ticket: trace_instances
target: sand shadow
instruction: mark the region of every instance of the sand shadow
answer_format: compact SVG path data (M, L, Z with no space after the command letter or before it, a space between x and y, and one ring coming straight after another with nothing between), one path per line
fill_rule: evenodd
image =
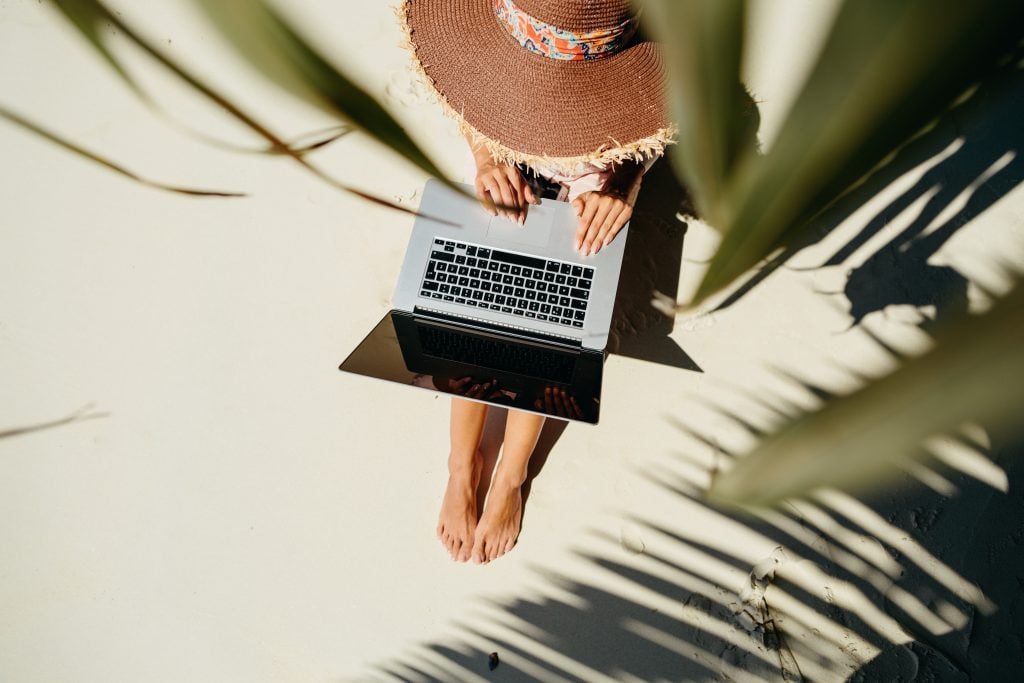
M878 212L853 238L817 267L838 266L846 262L899 215L924 202L909 226L852 271L842 293L849 299L854 325L868 314L894 303L936 307L936 317L951 317L966 307L966 280L953 269L929 264L928 259L955 233L1024 181L1024 126L1024 70L1019 52L981 81L972 93L945 113L931 129L904 145L895 156L811 220L808 232L759 269L715 308L721 311L739 300L798 252L819 242L839 227L861 207L892 184L931 159L947 154L913 185ZM935 223L966 196L962 206L934 227Z
M687 224L676 216L691 212L688 194L673 175L668 159L662 158L655 163L645 175L630 224L609 337L608 352L623 356L698 372L703 370L671 337L675 317L662 314L651 305L654 292L659 292L673 299L677 296L683 245Z

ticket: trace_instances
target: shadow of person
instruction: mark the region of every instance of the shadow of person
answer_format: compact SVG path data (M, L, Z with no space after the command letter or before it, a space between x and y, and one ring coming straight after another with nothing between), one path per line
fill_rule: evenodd
M703 371L670 336L675 319L662 313L651 306L654 291L675 299L678 289L683 242L688 225L678 217L682 211L690 213L688 196L673 174L667 159L661 158L645 174L630 224L609 337L608 352L623 356L699 372Z

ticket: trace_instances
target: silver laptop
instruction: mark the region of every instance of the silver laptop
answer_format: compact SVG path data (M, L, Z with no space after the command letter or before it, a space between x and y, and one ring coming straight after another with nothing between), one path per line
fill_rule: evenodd
M598 423L603 362L628 228L624 227L613 242L594 256L582 257L572 247L578 220L569 203L546 199L528 209L525 226L487 213L467 185L465 197L435 180L429 180L425 188L395 292L392 309L339 367L343 371L460 396L468 399L590 423Z

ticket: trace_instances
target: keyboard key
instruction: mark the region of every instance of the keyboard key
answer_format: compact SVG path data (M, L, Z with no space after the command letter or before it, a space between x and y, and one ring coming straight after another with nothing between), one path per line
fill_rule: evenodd
M570 295L575 298L587 300L589 296L589 291L576 288L570 289Z
M536 286L536 283L532 280L526 280L525 283L525 287L530 290L534 290Z
M481 284L481 281L477 279L471 279L469 285L471 287L474 289L479 289Z
M586 309L587 305L586 302L578 300L572 300L571 305L572 309Z
M437 291L439 286L438 282L429 281L425 281L422 286L424 290Z
M560 286L558 292L560 295L564 296L569 294L570 288L567 286Z
M477 253L478 257L488 259L492 256L490 250L491 249L479 248Z
M467 302L466 299L459 297L458 296L455 300L455 302L460 304L464 304Z
M583 270L581 266L573 266L572 269L572 275L576 277L578 277L582 274Z
M444 250L446 252L454 252L454 245L450 243L446 243Z
M553 284L549 284L547 288L549 293L553 294L557 294L558 292L558 285L551 283Z
M571 265L567 263L563 263L562 265L561 263L560 270L561 274L568 275L571 271Z
M499 269L499 264L497 262L491 261L488 266L488 270L491 271L498 271Z
M432 251L432 258L436 260L448 262L453 262L455 257L454 254L438 251ZM446 246L446 252L451 250Z
M551 272L547 272L544 276L544 281L549 283L554 282L555 275Z
M537 319L546 321L548 318L548 316L544 314L537 314Z
M478 301L482 299L484 295L484 292L478 291L474 291L472 294L472 298Z
M517 288L513 291L514 296L521 298L525 296L525 289L521 288Z
M594 272L593 268L584 268L583 272L583 276L588 279L592 279L594 274Z
M499 265L499 269L501 273L509 273L510 271L510 265L507 263L500 263Z
M454 247L458 250L462 250L464 252L467 247L467 245L465 244L456 242Z
M495 303L499 305L504 305L507 298L503 295L499 295L495 297Z
M511 313L512 311L511 307L504 306L500 308L501 311L505 313Z
M573 321L571 319L567 318L562 318L560 322L564 325L571 325Z
M538 307L541 312L546 314L551 312L551 306L548 304L542 304Z
M480 270L476 268L471 268L469 272L470 277L475 278L479 278L480 276Z
M573 326L578 328L582 328L583 326L583 322L577 321L573 321Z
M546 270L552 272L557 272L559 269L559 264L553 261L549 261L546 265Z
M439 238L435 238L434 243L436 245L443 247L445 243L444 239Z
M550 312L556 316L561 316L563 312L562 308L558 306L553 306Z
M457 255L455 258L455 263L460 264L465 264L466 262L466 257L463 255Z
M474 269L477 265L477 259L475 258L470 257L466 259L466 265Z
M571 287L577 287L578 285L578 279L575 277L568 277L567 280L566 284L570 286Z
M530 268L524 268L523 267L522 272L523 277L528 278L532 277L533 270Z
M564 309L564 307L568 307L570 304L570 299L567 297L560 297L559 299L559 303Z
M514 285L517 287L523 287L525 283L525 282L524 278L520 277L515 277L514 280Z
M477 247L471 246L469 246L466 251L467 256L475 256L477 252Z
M459 285L464 287L468 286L470 281L468 277L460 277L458 281Z
M560 275L556 276L555 281L558 284L565 284L567 279L565 275Z
M443 273L438 273L436 276L436 281L444 283L445 282L447 282L447 275Z
M581 321L584 320L585 316L585 312L581 310L577 310L574 316L575 320Z
M531 311L538 311L539 309L539 304L535 301L531 301L530 303L529 301L527 308Z
M520 275L521 273L521 268L522 267L513 265L512 267L511 265L511 274L515 276L516 275Z
M454 297L450 295L443 295L443 300L446 301L454 301Z
M547 302L548 300L548 295L544 293L538 293L537 296L537 300L541 302Z
M465 276L469 274L469 268L465 266L462 266L458 268L458 274L461 276Z
M591 281L589 280L580 280L579 283L579 287L583 289L588 290L591 288Z
M514 278L510 275L506 275L502 276L502 282L505 284L509 285L513 284Z
M535 318L537 314L531 311L525 311L525 316L529 318Z
M484 294L483 300L488 303L493 302L495 297L493 293L488 292Z
M514 292L514 288L510 285L506 285L502 287L502 292L507 295L512 295Z
M526 290L525 295L528 300L536 300L537 296L536 292L532 290Z

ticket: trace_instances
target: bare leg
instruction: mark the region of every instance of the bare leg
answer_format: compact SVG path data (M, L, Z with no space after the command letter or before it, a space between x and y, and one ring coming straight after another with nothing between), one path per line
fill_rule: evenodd
M449 477L437 525L437 534L454 559L464 562L469 559L474 540L474 531L476 524L476 489L479 481L482 463L478 447L488 409L486 405L453 397L451 406L450 435L451 446L448 461Z
M526 478L528 464L545 421L543 416L516 410L509 410L507 419L503 451L492 480L484 510L476 530L472 553L474 562L488 562L506 553L514 546L520 530L522 514L522 487Z

